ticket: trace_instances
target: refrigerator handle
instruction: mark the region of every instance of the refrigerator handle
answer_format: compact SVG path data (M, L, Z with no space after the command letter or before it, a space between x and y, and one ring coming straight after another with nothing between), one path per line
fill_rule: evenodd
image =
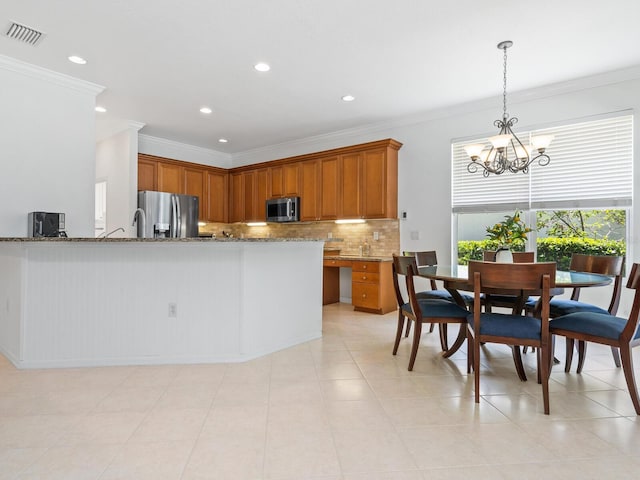
M177 225L175 237L177 237L175 238L181 237L182 225L182 219L180 201L179 197L176 195L174 195L174 199L176 208L176 227Z
M176 237L177 221L177 203L175 195L171 194L171 209L170 232L170 237Z

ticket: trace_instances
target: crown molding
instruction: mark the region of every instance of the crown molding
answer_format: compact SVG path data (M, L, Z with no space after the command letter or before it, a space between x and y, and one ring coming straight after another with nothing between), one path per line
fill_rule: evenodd
M50 83L68 88L79 92L96 96L103 91L106 87L50 70L9 57L4 55L0 55L0 68L33 78L46 81Z
M225 153L214 150L178 142L171 140L151 136L144 134L139 134L139 149L140 153L144 153L162 156L169 158L175 158L170 154L166 154L167 150L175 152L182 152L178 160L191 161L197 163L203 163L212 166L230 168L232 163L232 158L230 154Z

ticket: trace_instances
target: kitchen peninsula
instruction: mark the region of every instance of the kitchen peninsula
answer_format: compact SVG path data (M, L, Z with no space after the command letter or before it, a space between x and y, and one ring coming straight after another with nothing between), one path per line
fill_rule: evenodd
M323 241L297 238L232 239L115 239L72 238L66 239L0 238L0 351L19 368L34 368L146 364L232 362L247 360L320 337L322 333L322 283Z

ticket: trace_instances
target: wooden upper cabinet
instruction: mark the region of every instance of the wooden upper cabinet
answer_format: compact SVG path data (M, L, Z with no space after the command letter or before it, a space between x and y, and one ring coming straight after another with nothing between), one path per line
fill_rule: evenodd
M230 200L229 207L229 222L239 222L244 220L244 200L243 177L242 172L230 174L229 185L229 196Z
M276 198L300 195L299 179L300 171L300 166L298 162L289 164L277 165L269 168L269 181L268 198Z
M290 196L296 196L300 195L300 187L299 183L300 169L300 163L292 163L283 165L283 196L287 197Z
M228 197L229 193L228 184L228 179L229 175L225 172L219 172L211 170L207 170L205 174L206 208L207 215L205 221L226 223L228 220Z
M340 183L341 199L339 207L339 218L360 218L362 214L361 204L362 200L361 195L362 157L362 153L354 153L341 156L341 176Z
M243 218L239 221L250 221L255 219L255 191L254 187L255 181L255 171L245 171L243 174L242 184L243 182L243 195L244 210Z
M255 184L254 209L254 216L253 220L260 221L266 221L266 201L268 197L269 170L266 168L262 168L255 171Z
M144 190L155 191L157 188L156 182L157 176L157 163L159 162L153 160L139 159L138 164L138 191L146 191Z
M183 189L183 167L179 165L171 163L158 162L157 169L157 190L163 192L178 193L182 193Z
M319 175L319 162L316 160L301 162L300 203L300 221L311 221L319 219L319 204L320 200Z
M386 151L384 149L364 152L362 160L362 215L366 218L384 218L387 213Z
M284 196L283 181L283 170L281 165L277 166L271 167L268 170L268 182L269 186L267 194L268 194L268 198L278 198Z
M319 160L319 170L320 178L319 183L320 187L319 214L320 219L325 220L330 220L337 219L339 214L339 200L340 164L338 155L333 157L323 158Z
M208 204L205 193L206 185L205 168L189 167L184 167L183 174L183 184L182 193L198 197L199 201L199 219L205 221L208 217Z

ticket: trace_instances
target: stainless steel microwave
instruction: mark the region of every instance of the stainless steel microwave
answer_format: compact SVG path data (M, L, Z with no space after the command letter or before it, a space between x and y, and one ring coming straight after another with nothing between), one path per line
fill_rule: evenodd
M266 221L271 222L292 222L299 221L299 211L300 197L285 197L283 198L277 198L266 200Z

